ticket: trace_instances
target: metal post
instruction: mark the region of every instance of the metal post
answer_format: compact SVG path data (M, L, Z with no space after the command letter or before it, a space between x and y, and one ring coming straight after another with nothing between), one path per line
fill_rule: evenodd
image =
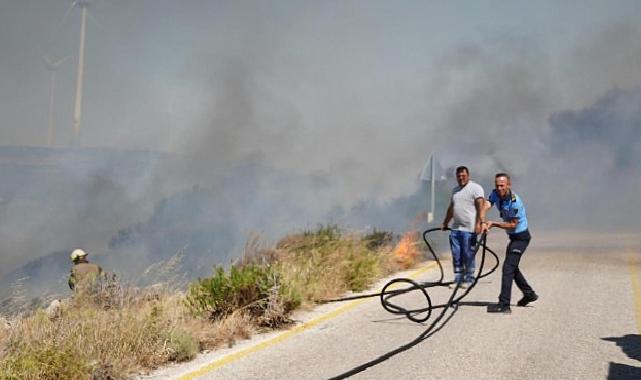
M82 95L83 85L84 63L85 32L86 22L87 2L83 1L76 2L81 8L81 24L80 41L78 63L76 93L73 122L73 138L72 145L79 145L80 141L80 133L82 110Z
M432 215L434 218L435 206L435 159L434 154L432 154L431 161L431 209Z

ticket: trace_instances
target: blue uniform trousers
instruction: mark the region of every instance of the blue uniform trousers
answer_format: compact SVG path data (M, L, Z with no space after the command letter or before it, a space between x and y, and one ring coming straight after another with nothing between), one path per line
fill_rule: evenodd
M526 249L529 244L531 238L528 229L522 232L509 235L510 241L508 245L505 258L502 269L502 276L501 291L499 297L499 305L510 306L511 297L512 283L516 283L517 287L527 296L533 296L534 291L528 283L519 268L519 262Z

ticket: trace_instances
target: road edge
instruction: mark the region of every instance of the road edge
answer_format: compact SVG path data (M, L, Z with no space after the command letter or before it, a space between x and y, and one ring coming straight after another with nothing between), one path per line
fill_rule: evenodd
M373 299L367 298L352 301L336 309L323 314L317 317L267 339L237 351L229 353L218 358L196 370L181 375L176 379L183 380L192 380L196 378L210 373L221 367L236 361L253 353L267 348L277 344L301 333L319 324L335 318L356 307ZM431 261L407 275L408 278L415 278L439 266L435 261Z

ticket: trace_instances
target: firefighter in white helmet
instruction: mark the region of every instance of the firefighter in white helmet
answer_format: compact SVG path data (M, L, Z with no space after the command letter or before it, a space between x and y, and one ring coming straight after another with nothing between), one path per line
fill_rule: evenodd
M69 286L72 290L76 290L79 284L93 283L98 277L102 275L102 268L95 264L88 262L87 257L88 253L81 249L75 249L71 252L70 257L74 265L72 267L68 282Z

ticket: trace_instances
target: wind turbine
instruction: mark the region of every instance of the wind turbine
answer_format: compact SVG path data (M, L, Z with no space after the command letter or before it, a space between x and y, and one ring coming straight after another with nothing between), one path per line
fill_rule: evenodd
M50 84L49 103L48 123L47 134L47 147L51 147L52 143L53 121L54 99L55 90L56 76L57 71L63 62L67 60L69 56L63 58L56 61L52 60L45 56L43 58L45 62L47 69L49 72L49 80Z
M76 88L73 121L73 138L72 145L79 145L80 141L80 132L82 112L83 79L84 73L84 58L85 38L87 7L91 2L91 0L76 0L72 3L72 7L77 7L81 9L81 22L80 41L78 57Z

